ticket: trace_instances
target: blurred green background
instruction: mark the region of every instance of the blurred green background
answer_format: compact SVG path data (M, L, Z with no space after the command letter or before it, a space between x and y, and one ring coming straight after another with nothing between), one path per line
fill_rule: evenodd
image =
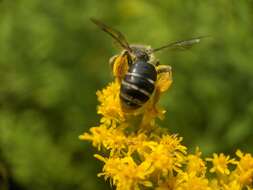
M249 0L240 1L232 0L183 1L179 0L134 1L130 0L112 1L78 0L67 1L63 0L54 1L36 0L0 0L0 189L42 190L99 189L109 189L109 184L105 184L103 179L95 177L101 168L101 163L93 158L94 150L89 143L80 141L77 136L98 123L99 118L96 114L97 102L95 92L105 86L112 78L108 64L108 59L119 51L113 44L110 38L89 21L89 17L96 17L123 32L131 43L143 43L157 47L172 41L204 35L212 36L187 52L174 52L164 51L156 54L162 64L169 64L173 67L174 81L172 88L162 98L161 102L168 110L166 120L160 123L172 132L184 137L184 144L190 147L190 152L198 144L206 156L214 152L232 153L238 148L253 153L253 62L253 2Z

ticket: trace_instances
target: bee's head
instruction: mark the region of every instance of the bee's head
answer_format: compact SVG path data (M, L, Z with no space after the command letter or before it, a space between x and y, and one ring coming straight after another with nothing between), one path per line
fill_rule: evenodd
M151 48L150 46L140 45L130 45L131 51L131 53L136 60L142 60L146 62L148 62L150 59Z
M131 54L133 57L133 59L138 60L142 60L146 62L151 62L149 63L153 62L154 56L152 52L152 50L150 46L142 45L130 45L131 50Z

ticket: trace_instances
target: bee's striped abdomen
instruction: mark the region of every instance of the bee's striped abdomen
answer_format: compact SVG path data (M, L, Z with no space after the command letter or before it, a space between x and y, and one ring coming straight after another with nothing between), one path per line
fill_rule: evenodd
M156 70L154 66L146 62L142 61L138 61L132 65L129 69L123 80L122 80L120 92L120 98L123 105L130 109L136 109L140 107L145 103L148 101L154 90L157 77L157 75Z

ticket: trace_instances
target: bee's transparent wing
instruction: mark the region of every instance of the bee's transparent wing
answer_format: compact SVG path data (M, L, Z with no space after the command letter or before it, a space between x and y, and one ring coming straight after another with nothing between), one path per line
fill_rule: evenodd
M131 49L124 35L120 32L110 27L98 20L93 18L90 18L91 21L95 24L101 29L108 34L113 38L125 49L129 51L131 51Z
M164 49L179 50L185 50L189 49L196 44L198 44L203 38L210 37L208 36L202 36L200 37L194 38L186 40L184 40L173 42L158 48L152 49L152 53L153 52L159 51Z

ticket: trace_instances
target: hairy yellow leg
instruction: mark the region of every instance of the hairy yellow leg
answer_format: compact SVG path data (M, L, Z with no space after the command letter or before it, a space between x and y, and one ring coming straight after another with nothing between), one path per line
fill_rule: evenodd
M159 89L160 93L162 93L168 90L172 83L172 71L171 66L167 65L161 65L157 67L158 79L157 78L156 88Z
M113 69L113 73L114 77L118 80L121 80L125 75L127 72L129 67L128 62L129 64L129 55L126 51L121 54L122 55L115 56L110 59L110 66L111 64Z

